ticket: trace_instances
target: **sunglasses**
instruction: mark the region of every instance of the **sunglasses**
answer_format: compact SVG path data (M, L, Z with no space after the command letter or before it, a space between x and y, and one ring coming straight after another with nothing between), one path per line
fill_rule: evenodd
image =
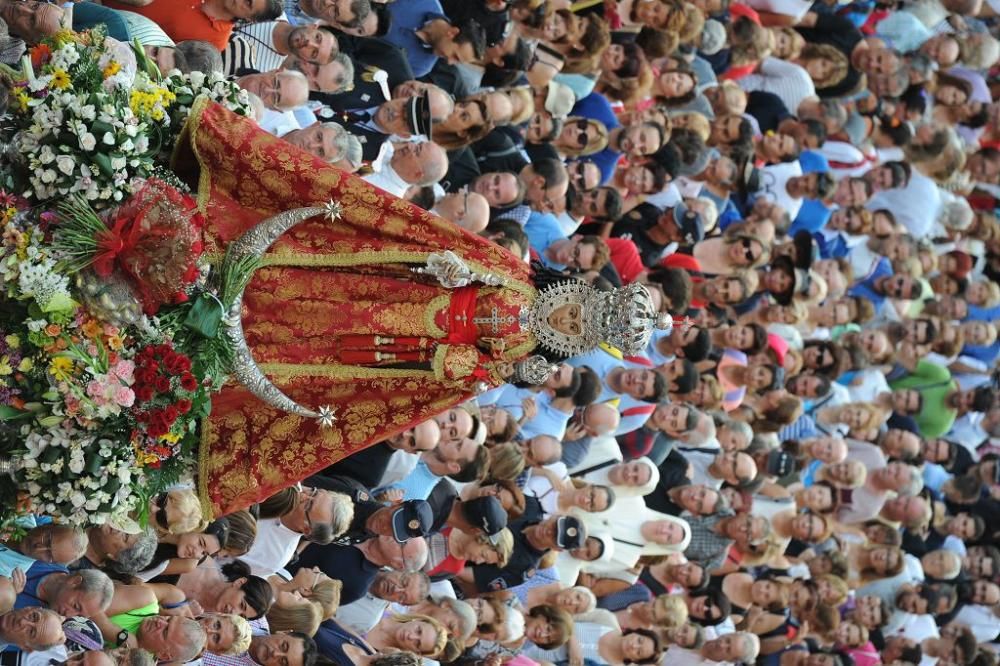
M756 256L753 249L754 241L745 238L741 240L741 245L744 250L744 256L747 261L752 263L756 258Z

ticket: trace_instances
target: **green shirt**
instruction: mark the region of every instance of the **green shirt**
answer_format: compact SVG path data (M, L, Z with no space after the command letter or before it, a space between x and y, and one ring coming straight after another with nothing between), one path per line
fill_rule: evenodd
M906 388L918 390L922 397L922 409L915 419L921 434L928 438L942 437L950 430L957 416L957 411L948 405L947 397L959 387L953 379L949 369L921 359L912 373L902 378L888 382L893 390Z
M110 622L131 634L136 634L142 621L151 616L159 614L159 606L156 601L151 604L109 617ZM118 647L117 642L117 636L111 636L105 638L105 647L113 648Z

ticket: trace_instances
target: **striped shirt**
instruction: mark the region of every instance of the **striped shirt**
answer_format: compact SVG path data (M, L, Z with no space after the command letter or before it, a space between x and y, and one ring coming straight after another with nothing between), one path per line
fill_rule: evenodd
M276 50L273 43L273 33L278 21L267 21L243 25L235 28L223 54L224 71L229 75L234 75L241 69L252 69L262 72L278 69L287 56Z
M128 27L130 34L144 46L161 46L174 47L175 43L163 30L157 23L142 15L131 11L117 10Z

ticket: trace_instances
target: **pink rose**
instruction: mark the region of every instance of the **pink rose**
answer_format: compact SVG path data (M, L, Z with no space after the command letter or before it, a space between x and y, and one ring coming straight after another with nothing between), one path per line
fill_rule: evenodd
M105 388L102 382L96 379L88 383L86 390L88 396L95 399L102 396L105 392Z
M111 374L119 380L127 384L131 384L134 380L133 374L135 369L135 363L129 360L119 360L112 368L109 374Z
M125 407L130 407L134 404L135 398L134 392L129 388L125 386L120 386L116 388L114 395L114 402L120 406Z

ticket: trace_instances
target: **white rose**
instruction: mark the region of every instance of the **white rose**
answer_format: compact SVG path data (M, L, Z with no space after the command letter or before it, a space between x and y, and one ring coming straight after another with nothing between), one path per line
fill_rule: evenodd
M119 157L111 157L111 165L114 170L120 170L126 168L127 164L127 161L125 157L117 156Z
M74 492L70 499L75 509L81 507L87 502L86 498L84 494L79 492Z
M192 71L189 75L190 84L194 87L202 87L205 81L206 77L204 73L200 71Z
M75 162L71 157L64 155L57 157L56 163L59 170L66 175L71 175L75 168Z
M93 134L88 132L80 138L80 145L83 150L89 151L93 150L96 146L96 139Z
M47 169L42 172L40 177L43 183L51 183L55 181L57 177L56 172L50 169Z
M102 142L107 145L115 145L115 138L113 132L106 132L102 138Z
M50 146L47 145L42 147L41 151L39 152L38 159L40 163L44 164L48 164L52 162L56 157Z

